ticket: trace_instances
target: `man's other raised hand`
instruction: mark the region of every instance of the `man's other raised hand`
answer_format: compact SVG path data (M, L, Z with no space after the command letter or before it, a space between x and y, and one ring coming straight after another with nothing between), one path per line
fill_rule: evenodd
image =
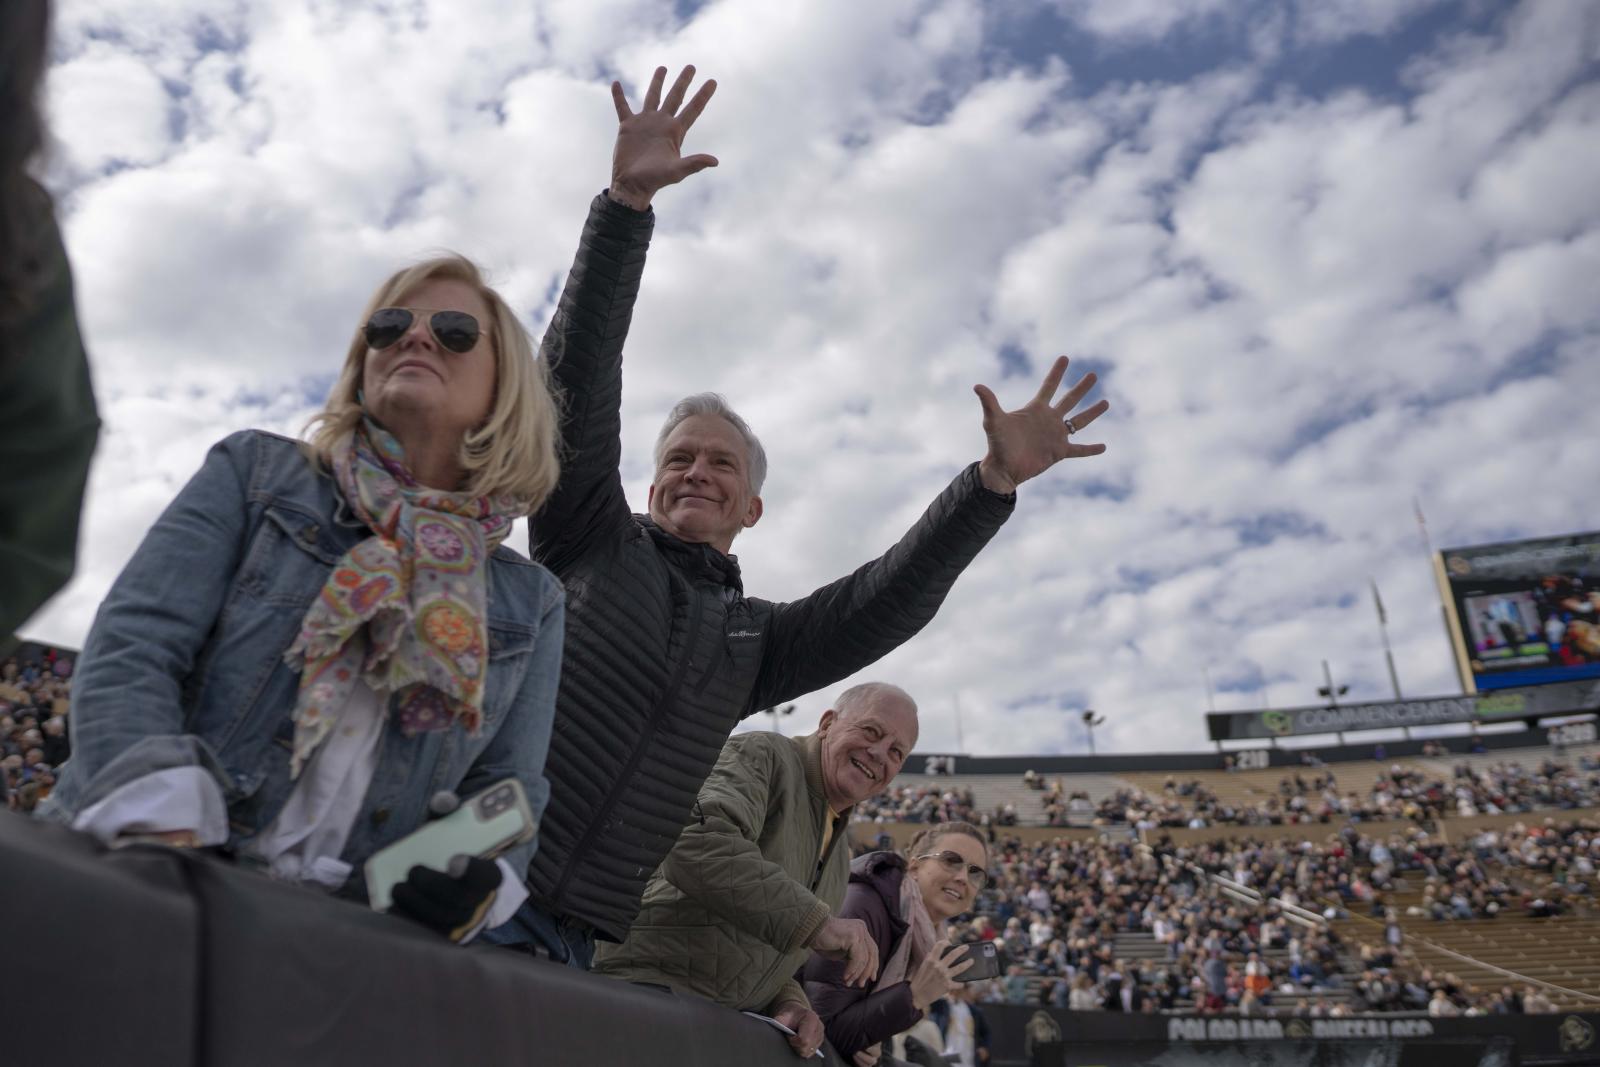
M612 82L612 94L619 122L614 153L610 194L613 199L641 211L647 209L655 193L717 163L717 159L709 154L681 155L683 139L715 92L716 81L706 80L685 106L684 99L695 75L695 67L686 65L663 99L662 94L667 68L656 68L640 110L632 111L620 83Z
M1070 360L1063 355L1056 360L1035 396L1020 409L1005 412L989 387L979 384L974 389L982 406L984 427L989 451L980 463L980 475L984 485L995 492L1012 493L1020 483L1038 475L1063 459L1099 455L1107 449L1103 443L1079 444L1070 440L1106 411L1110 405L1103 399L1080 411L1073 411L1097 382L1092 372L1079 379L1058 401L1054 399Z

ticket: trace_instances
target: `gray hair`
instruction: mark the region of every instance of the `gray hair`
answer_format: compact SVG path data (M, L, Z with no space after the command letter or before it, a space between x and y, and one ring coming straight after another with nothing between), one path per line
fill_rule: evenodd
M727 402L721 395L713 392L706 392L685 397L674 405L657 438L653 453L655 469L660 470L667 440L679 424L692 417L705 415L721 417L736 429L746 444L748 456L748 475L752 493L760 494L767 472L767 460L765 450L748 424Z
M886 682L866 682L850 688L840 695L835 702L834 708L840 716L846 716L854 712L862 710L886 697L899 698L910 706L915 715L917 706L913 698L901 687Z

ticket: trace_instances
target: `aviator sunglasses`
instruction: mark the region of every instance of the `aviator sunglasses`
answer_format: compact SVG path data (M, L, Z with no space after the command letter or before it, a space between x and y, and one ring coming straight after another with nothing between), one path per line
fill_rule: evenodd
M376 310L362 330L368 346L377 351L396 344L411 327L418 312L433 312L427 319L429 329L438 343L448 350L460 354L468 353L477 343L480 336L480 324L472 315L460 311L417 308L386 307Z
M939 852L929 853L913 858L918 860L927 859L936 859L952 872L956 871L965 866L968 881L975 890L981 890L986 883L987 873L984 868L966 863L965 857L953 850L946 850Z

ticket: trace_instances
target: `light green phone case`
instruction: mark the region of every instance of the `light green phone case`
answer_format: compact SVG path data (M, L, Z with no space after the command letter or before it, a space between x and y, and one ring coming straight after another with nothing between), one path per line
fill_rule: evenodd
M532 839L537 831L521 782L509 778L464 801L454 813L427 824L374 854L364 866L369 901L374 910L385 911L391 906L392 887L405 879L413 866L419 865L446 873L451 859L459 854L491 859L508 849Z

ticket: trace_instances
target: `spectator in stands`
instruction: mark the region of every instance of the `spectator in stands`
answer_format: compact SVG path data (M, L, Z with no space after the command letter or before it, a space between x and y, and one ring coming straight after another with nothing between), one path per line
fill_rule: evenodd
M13 632L68 580L74 568L83 493L99 427L86 354L77 324L71 272L49 195L29 174L29 167L47 141L37 97L48 55L49 4L44 0L9 0L0 7L0 510L0 652L10 643Z
M828 1040L842 1057L851 1057L913 1027L936 1001L948 995L969 964L952 962L962 951L949 942L948 921L969 910L987 880L988 850L981 830L968 823L954 823L917 833L906 850L909 860L893 852L874 852L852 862L848 887L839 916L864 922L875 944L881 965L868 988L844 982L845 963L813 953L801 971L804 991L824 1025Z
M339 378L305 445L256 430L225 438L151 529L103 602L76 671L71 717L73 753L49 802L50 814L106 841L146 836L173 845L226 845L281 877L361 896L364 860L423 824L436 790L472 794L509 777L522 782L536 820L547 796L543 768L563 643L563 591L553 575L502 545L516 518L541 504L557 478L555 411L544 373L516 316L466 259L447 255L398 271L378 289L353 337ZM509 915L524 897L517 874L535 846L531 842L509 853L504 867L476 858L456 877L418 867L395 892L395 909L458 940Z
M1072 1010L1102 1010L1104 1005L1101 996L1094 986L1092 979L1087 971L1080 971L1073 980L1069 995L1068 1007Z
M70 743L66 729L67 721L63 716L55 715L45 721L43 725L43 757L45 762L52 767L58 767L65 762L70 754Z
M1221 947L1215 947L1208 950L1206 959L1201 969L1206 983L1208 996L1215 998L1219 1001L1225 999L1228 991L1228 964L1222 957Z
M1026 1003L1028 990L1027 979L1023 972L1023 968L1018 963L1008 966L1002 984L1005 1002L1009 1004L1018 1005Z
M809 1057L823 1041L823 1025L795 976L811 950L845 961L839 983L868 987L879 972L878 947L864 921L839 916L850 868L847 827L852 806L887 787L914 745L918 731L916 705L902 689L885 683L866 683L848 690L823 715L816 734L792 739L762 732L733 736L701 790L693 818L649 884L640 913L622 944L601 944L594 961L597 972L707 997L725 1006L770 1015L796 1031L789 1041L800 1056Z
M1454 1017L1461 1014L1459 1007L1453 1002L1442 987L1434 989L1432 997L1428 1005L1427 1010L1430 1017Z
M634 920L648 880L691 818L696 789L713 767L721 740L742 717L850 676L905 642L933 617L955 580L1011 514L1017 486L1067 458L1097 456L1105 447L1071 440L1108 408L1105 400L1073 413L1096 381L1089 374L1055 400L1067 363L1058 359L1037 395L1022 409L1005 413L988 387L977 387L989 453L958 475L900 542L877 560L802 599L781 605L746 596L731 548L735 537L761 519L765 453L745 422L713 393L689 397L675 406L658 440L647 517L630 515L620 471L622 350L654 221L649 206L656 192L716 162L708 155L680 156L683 139L715 90L709 81L684 104L695 72L687 67L663 97L665 69L658 70L638 113L612 85L619 122L610 189L595 199L575 265L544 341L569 414L561 430L570 462L549 505L532 519L534 555L551 566L573 594L572 653L564 665L550 765L552 796L544 821L545 842L529 871L530 904L506 938L541 944L582 966L597 934L620 941Z
M990 1033L986 1019L975 1001L973 990L969 985L959 985L946 1000L935 1003L929 1014L938 1025L945 1041L944 1054L948 1063L958 1067L981 1067L990 1061Z
M1555 1005L1548 996L1543 989L1529 985L1525 985L1521 1000L1523 1011L1528 1014L1546 1014L1553 1013L1557 1010Z
M1272 982L1269 966L1256 952L1250 952L1247 959L1244 974L1244 990L1265 1001L1272 987Z

